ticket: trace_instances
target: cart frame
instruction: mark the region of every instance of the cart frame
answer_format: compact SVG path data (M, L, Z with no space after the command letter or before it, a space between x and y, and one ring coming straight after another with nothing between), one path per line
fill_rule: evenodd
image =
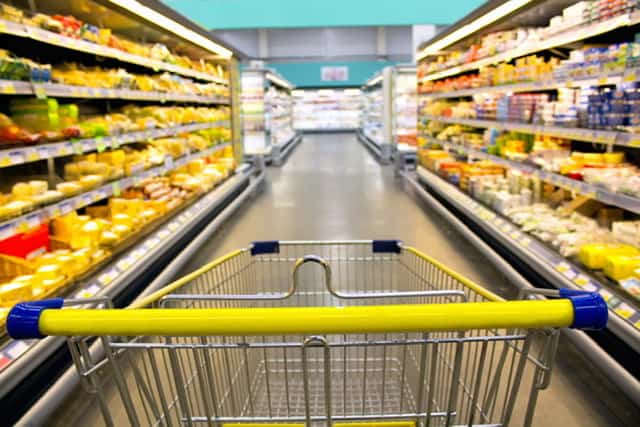
M49 300L16 306L9 315L8 330L13 337L67 336L73 360L87 390L93 394L107 424L156 425L238 425L255 424L356 426L361 425L432 426L469 425L531 425L539 391L548 387L558 342L558 327L604 328L608 311L600 295L563 290L554 300L529 299L509 302L465 278L417 250L394 240L364 240L360 241L260 241L215 260L123 310L111 309L108 300ZM90 354L89 344L97 335L104 346L104 358ZM71 311L60 307L98 303L98 309L76 308Z

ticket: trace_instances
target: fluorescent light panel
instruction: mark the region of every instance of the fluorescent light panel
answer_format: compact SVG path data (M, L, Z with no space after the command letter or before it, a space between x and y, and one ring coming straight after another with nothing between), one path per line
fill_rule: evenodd
M375 85L383 80L383 75L381 74L371 80L367 83L367 86L371 86Z
M496 8L466 25L456 30L448 35L428 46L418 55L419 61L429 55L432 55L480 30L485 27L508 15L518 9L531 2L533 0L509 0Z
M281 78L273 74L269 73L267 75L267 79L268 79L277 84L286 88L292 89L292 85L288 82Z
M108 0L112 3L119 6L144 19L155 24L168 31L205 49L226 59L232 58L233 52L221 46L207 38L189 29L175 21L142 4L135 0Z

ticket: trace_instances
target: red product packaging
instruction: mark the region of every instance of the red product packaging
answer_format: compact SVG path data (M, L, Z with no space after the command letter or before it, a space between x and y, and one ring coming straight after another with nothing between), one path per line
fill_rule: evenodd
M49 233L48 224L43 224L27 232L18 234L0 241L0 253L26 259L31 259L47 251L49 247Z

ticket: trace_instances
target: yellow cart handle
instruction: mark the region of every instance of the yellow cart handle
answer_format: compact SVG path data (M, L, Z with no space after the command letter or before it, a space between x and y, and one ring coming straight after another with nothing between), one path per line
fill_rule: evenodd
M546 300L408 305L327 307L249 308L193 309L61 309L64 300L58 299L19 304L12 309L7 320L7 332L15 339L38 338L49 335L62 336L201 336L342 334L355 333L418 332L503 328L573 327L583 329L603 329L607 324L608 308L599 293L571 293L565 298Z

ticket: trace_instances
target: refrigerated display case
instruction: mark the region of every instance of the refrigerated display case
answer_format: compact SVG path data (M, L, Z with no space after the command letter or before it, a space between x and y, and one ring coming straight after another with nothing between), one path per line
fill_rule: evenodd
M397 65L384 68L381 72L372 77L362 88L363 96L363 107L359 131L359 139L383 162L389 162L392 158L405 163L415 163L415 155L417 140L417 121L416 68L412 66Z
M358 128L361 105L361 90L353 88L335 88L333 89L298 89L293 91L294 101L294 129L303 132L352 132Z
M292 94L293 86L287 81L272 71L264 69L245 69L242 73L242 109L245 151L248 156L260 155L265 157L267 162L271 162L280 166L289 153L302 138L293 128L293 103Z
M54 381L70 358L63 340L10 340L4 333L4 320L10 307L17 301L59 297L82 299L93 306L99 298L110 298L118 305L126 302L143 290L152 275L203 226L246 192L257 170L242 162L243 149L238 124L238 53L212 38L209 33L156 1L134 2L90 1L77 2L25 1L0 4L0 36L4 50L0 54L0 93L6 105L0 117L0 302L0 406L10 424Z
M640 78L636 77L640 47L635 36L640 28L640 13L635 2L621 2L610 8L602 2L564 2L542 1L514 9L462 37L455 31L491 12L486 5L421 47L418 53L419 146L417 175L404 174L458 216L532 282L540 285L598 292L606 299L610 314L607 334L592 334L589 355L635 402L640 401L637 363L632 362L640 348L640 268L640 244L638 228L640 209L640 158L638 150ZM493 3L493 7L511 8L509 1Z

